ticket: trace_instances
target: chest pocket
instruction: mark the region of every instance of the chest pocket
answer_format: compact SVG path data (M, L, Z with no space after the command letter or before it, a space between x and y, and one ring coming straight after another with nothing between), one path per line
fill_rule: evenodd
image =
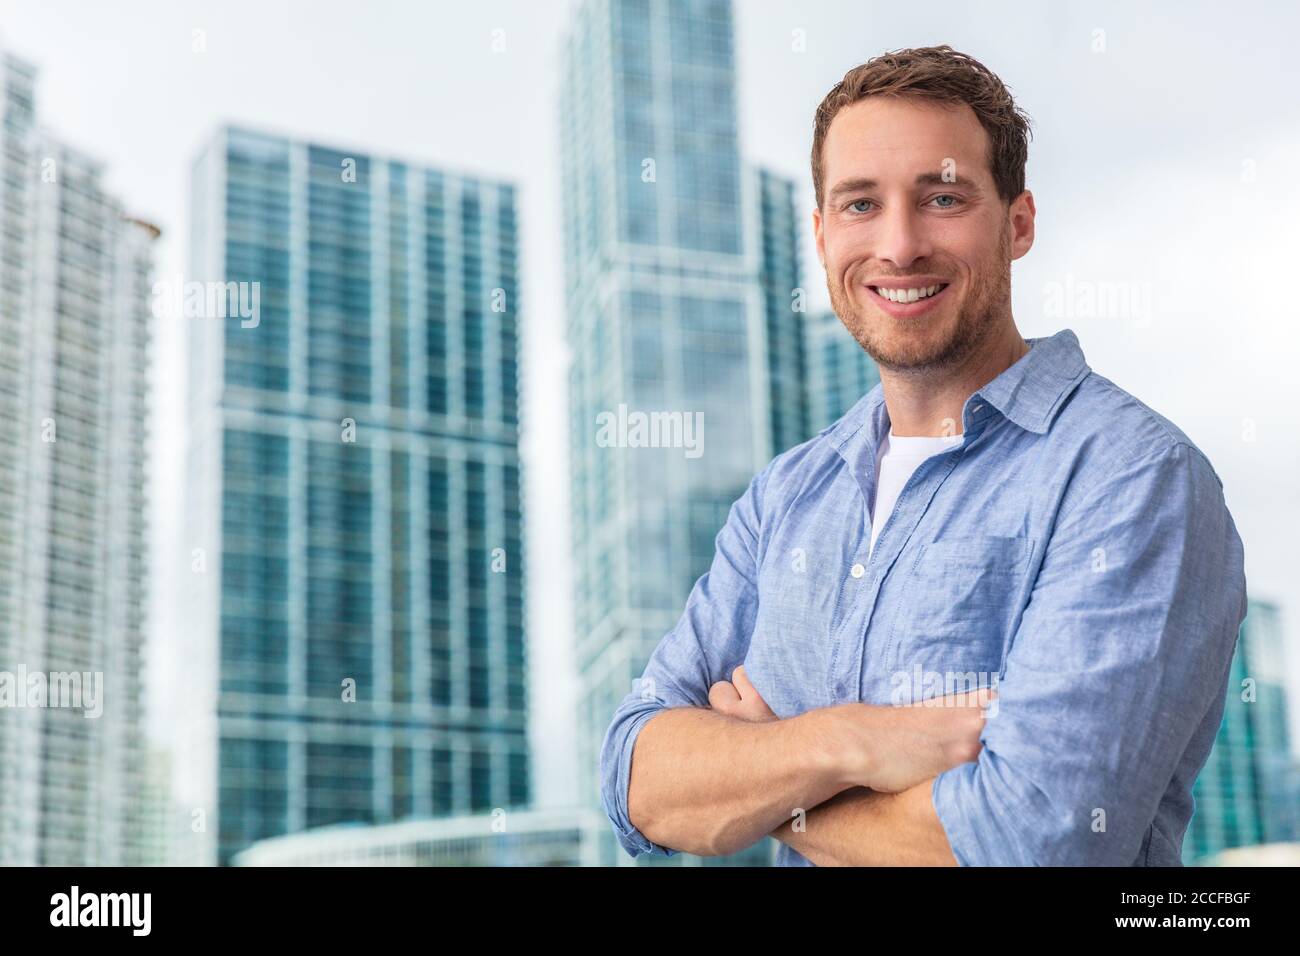
M979 686L990 682L989 675L1000 674L1014 623L1018 618L1033 541L1024 537L964 535L941 539L921 546L907 560L886 658L893 674L914 673L918 667L926 674L956 675L956 690L968 689L970 672L976 672Z

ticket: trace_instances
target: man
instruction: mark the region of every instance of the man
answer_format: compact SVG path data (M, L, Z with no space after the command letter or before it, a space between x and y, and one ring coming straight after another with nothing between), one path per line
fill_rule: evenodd
M1088 367L1073 331L1023 340L1011 314L1010 267L1033 243L1035 206L1024 184L1029 124L1000 80L978 62L945 46L884 55L850 71L817 109L813 142L814 232L835 312L881 370L881 382L833 426L771 461L732 508L710 570L695 585L680 621L655 650L643 676L615 713L601 753L602 800L628 852L729 854L773 835L781 865L1176 865L1193 807L1190 789L1211 748L1224 708L1229 663L1246 606L1243 549L1212 464L1176 426Z

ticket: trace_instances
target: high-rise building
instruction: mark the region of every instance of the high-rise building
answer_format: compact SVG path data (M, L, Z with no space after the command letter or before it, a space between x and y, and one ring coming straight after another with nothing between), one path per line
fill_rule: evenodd
M1277 754L1272 760L1269 815L1273 840L1291 843L1300 843L1300 760L1292 754L1289 759Z
M256 840L344 822L377 823L522 806L529 799L517 384L519 299L516 194L512 185L239 128L225 128L203 150L194 170L192 274L186 278L186 313L207 289L207 310L191 323L190 484L193 494L195 673L220 675L192 692L195 766L186 771L196 818L215 815L207 857L223 864Z
M834 423L880 381L879 369L874 361L856 341L833 311L826 311L810 316L806 326L806 343L805 382L811 429L813 433Z
M140 813L144 823L144 839L139 864L146 866L178 865L184 862L173 858L169 844L177 829L174 809L171 798L172 792L170 751L160 745L148 746L145 756L142 791L140 799Z
M806 386L807 294L800 282L798 227L795 212L795 181L762 168L751 167L747 170L745 207L751 214L745 230L756 257L764 321L761 351L766 355L771 443L773 456L808 439L816 429L810 431L808 394Z
M8 449L0 459L0 865L134 865L143 858L148 822L141 808L144 766L143 627L146 588L145 451L151 276L156 228L125 216L121 203L104 188L102 164L38 128L34 96L35 68L0 49L0 419L11 424ZM32 681L49 689L44 697L32 696Z
M1183 861L1189 864L1231 848L1284 841L1294 838L1292 813L1287 804L1294 796L1288 735L1283 630L1277 605L1250 599L1231 666L1224 713L1214 747L1193 788L1195 807L1184 842Z
M658 641L676 624L695 580L707 570L731 504L775 453L808 437L799 381L802 313L794 309L798 269L790 183L742 164L737 127L732 11L730 0L583 0L566 38L562 55L560 108L568 333L572 356L569 381L576 652L579 675L578 754L583 797L599 807L598 766L601 740L620 701L628 694ZM606 827L601 862L628 862ZM770 859L770 840L739 856L747 863ZM670 863L700 862L680 853Z

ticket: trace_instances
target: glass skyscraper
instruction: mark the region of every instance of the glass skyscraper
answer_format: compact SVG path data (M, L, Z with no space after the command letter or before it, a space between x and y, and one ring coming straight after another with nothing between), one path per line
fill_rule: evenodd
M833 311L824 311L810 316L806 325L806 355L805 372L806 396L811 432L815 433L837 421L860 398L876 386L880 380L879 370L875 362L856 341Z
M0 456L0 673L0 841L0 865L136 865L149 853L149 818L142 805L146 759L143 735L144 608L146 599L145 452L151 279L156 228L125 216L119 201L104 189L102 164L38 128L34 94L36 70L19 58L0 50L0 419L11 425L6 452ZM38 672L70 689L74 673L86 709L37 703L26 691ZM103 692L97 708L85 695L97 683Z
M574 620L580 684L578 753L583 797L599 807L597 768L601 740L619 701L630 691L655 645L677 622L693 583L711 564L716 536L733 502L773 454L808 437L799 381L802 315L791 308L798 274L789 183L742 164L737 127L732 11L729 0L585 0L575 17L562 51L561 116L568 336L573 356L569 382L575 599ZM601 861L628 862L606 826ZM771 841L763 841L740 859L761 864L770 858ZM635 423L657 416L675 426L643 435ZM683 854L671 862L700 862Z
M1194 812L1184 841L1183 860L1188 864L1228 849L1291 839L1292 821L1285 804L1295 797L1290 777L1292 767L1288 733L1283 631L1277 605L1250 599L1231 666L1224 714L1214 747L1193 788Z
M216 817L199 830L200 858L223 863L256 840L344 822L379 823L521 806L529 802L517 379L519 306L516 200L514 186L241 128L225 128L208 143L194 169L191 282L215 284L226 316L206 314L191 320L190 481L195 592L191 750L196 765L181 775L196 784L192 807Z
M745 231L757 250L764 323L762 351L766 353L771 443L773 456L808 439L816 429L810 430L810 408L807 387L807 353L808 315L806 311L807 290L801 288L799 264L799 227L795 212L795 181L764 169L752 166L748 172L748 192L745 209L752 214Z

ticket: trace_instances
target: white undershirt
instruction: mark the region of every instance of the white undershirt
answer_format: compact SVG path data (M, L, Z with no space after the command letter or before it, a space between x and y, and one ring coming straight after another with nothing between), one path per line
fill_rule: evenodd
M876 462L876 489L872 520L871 549L892 512L899 495L916 468L928 457L951 448L963 440L962 435L932 437L928 436L894 436L892 429L882 440Z

